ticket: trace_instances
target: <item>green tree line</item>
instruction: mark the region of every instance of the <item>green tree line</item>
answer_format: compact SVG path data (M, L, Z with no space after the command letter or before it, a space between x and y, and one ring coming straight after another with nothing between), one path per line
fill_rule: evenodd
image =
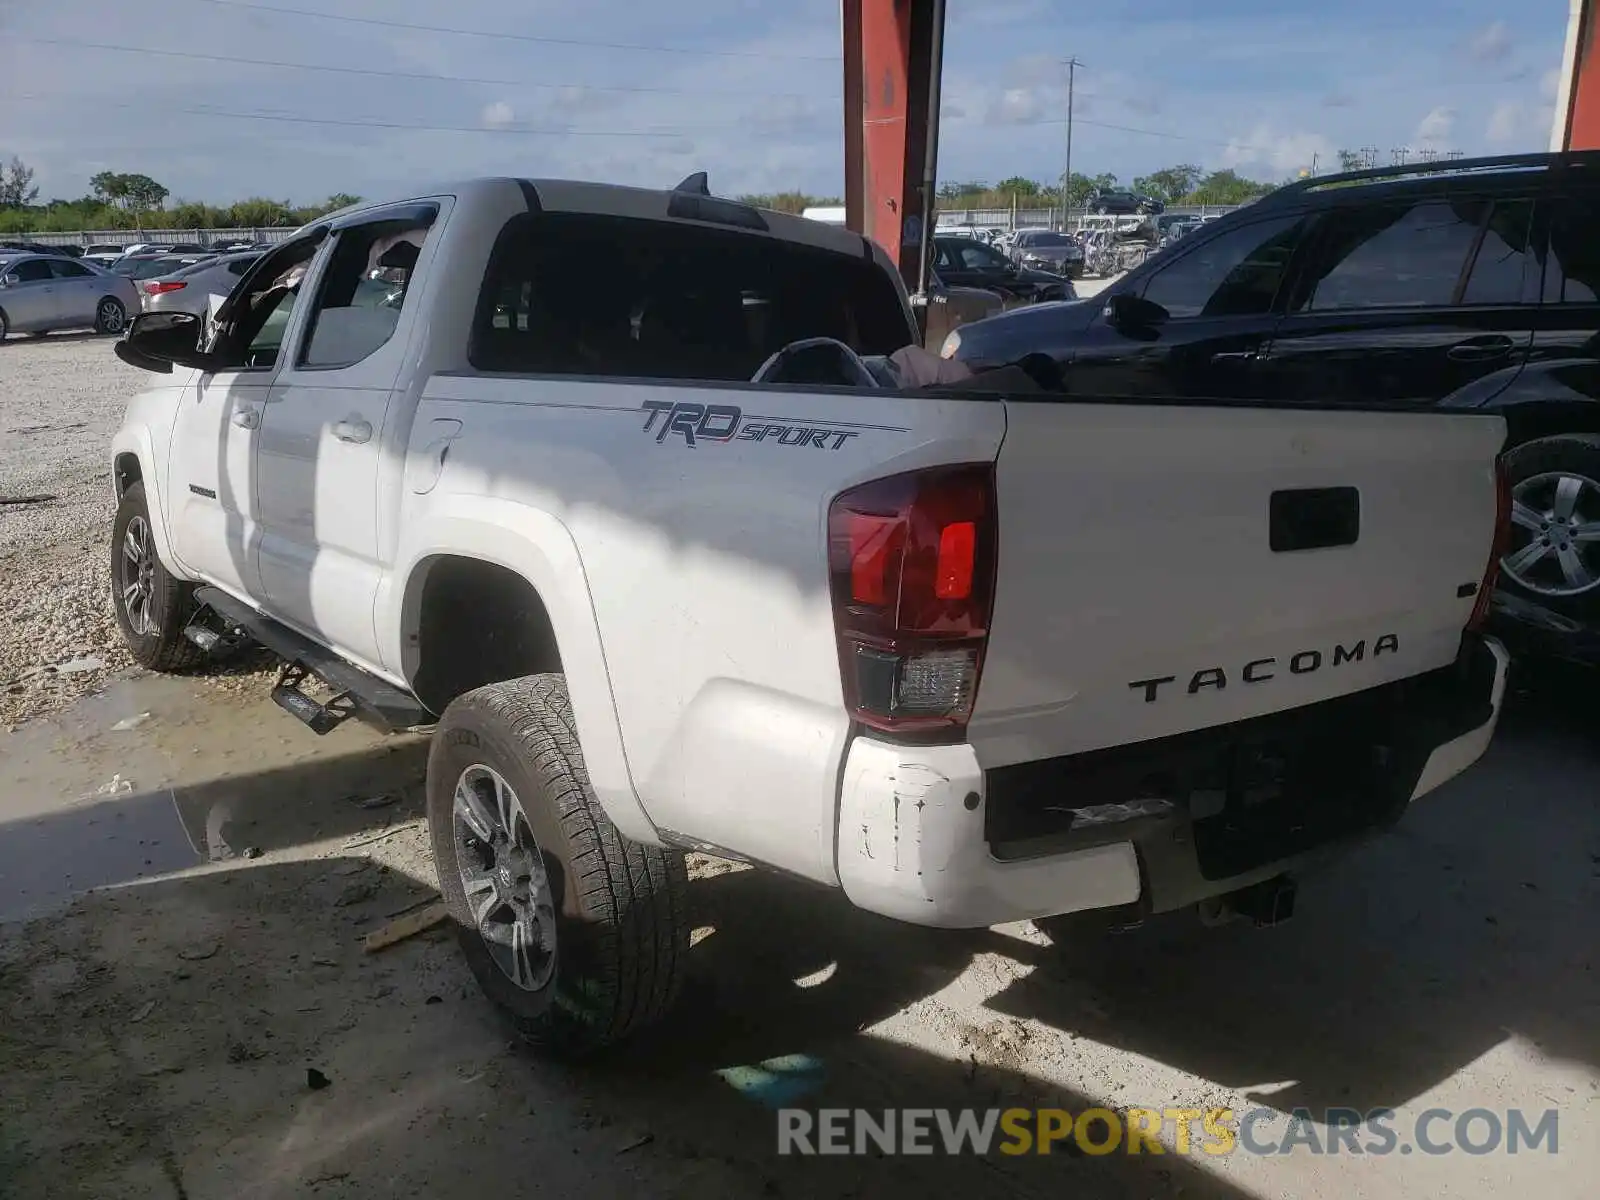
M33 170L16 157L0 165L0 234L26 234L88 230L220 229L244 227L294 228L328 212L358 202L358 197L340 192L319 204L303 205L256 196L224 205L181 199L168 203L170 190L146 174L102 171L90 180L91 193L76 199L56 198L40 203Z
M1182 164L1135 177L1127 187L1136 192L1176 205L1237 205L1247 203L1282 185L1248 179L1229 169L1208 172L1192 164ZM940 206L952 209L1009 209L1013 204L1022 209L1059 206L1062 198L1059 181L1046 183L1018 175L991 184L981 181L946 181L937 189ZM741 201L777 211L798 213L808 207L835 206L844 204L840 198L813 196L800 192L742 195ZM1121 187L1117 175L1107 173L1091 176L1074 172L1068 190L1071 206L1082 207L1093 192Z
M0 165L0 233L13 234L110 229L146 230L251 227L295 227L359 199L346 193L335 194L322 203L304 206L262 197L252 197L221 206L182 198L169 203L170 190L147 174L104 171L92 177L90 194L76 199L51 199L40 204L33 170L15 156ZM1174 205L1236 205L1251 201L1279 186L1245 178L1230 169L1208 172L1192 164L1180 164L1133 178L1128 187ZM940 205L950 208L1039 208L1060 204L1060 182L1043 182L1015 175L992 185L981 181L950 181L939 186ZM842 206L842 199L791 192L739 196L742 201L778 211L798 213L811 206ZM1119 187L1118 177L1109 173L1089 176L1073 172L1067 190L1072 206L1082 206L1094 190Z

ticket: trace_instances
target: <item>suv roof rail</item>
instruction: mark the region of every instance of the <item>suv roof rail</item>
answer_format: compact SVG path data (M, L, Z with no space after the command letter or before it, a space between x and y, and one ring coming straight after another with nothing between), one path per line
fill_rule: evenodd
M1586 151L1542 152L1411 163L1310 177L1287 184L1265 195L1251 206L1271 206L1308 193L1344 184L1443 175L1464 175L1512 169L1558 168L1569 164L1600 165L1600 152Z

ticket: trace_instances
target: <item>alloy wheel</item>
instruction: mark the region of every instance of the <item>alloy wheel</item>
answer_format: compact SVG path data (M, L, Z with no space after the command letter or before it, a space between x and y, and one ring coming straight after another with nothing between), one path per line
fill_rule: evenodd
M1556 471L1533 475L1514 486L1512 501L1512 547L1501 560L1504 574L1529 592L1548 597L1573 597L1600 587L1600 485L1590 478L1568 472Z
M100 305L99 316L100 326L105 332L113 334L120 333L125 323L125 312L121 305L113 300L106 300Z
M453 798L452 821L459 875L469 911L480 938L498 968L516 987L535 993L549 984L556 966L555 904L549 875L518 796L503 776L487 765L469 766L458 779Z
M156 559L149 525L143 516L134 516L125 528L121 559L121 598L130 627L137 636L145 637L157 632L153 612Z

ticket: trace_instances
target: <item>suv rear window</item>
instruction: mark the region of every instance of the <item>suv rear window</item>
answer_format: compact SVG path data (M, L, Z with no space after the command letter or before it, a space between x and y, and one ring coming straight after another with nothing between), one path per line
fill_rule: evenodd
M833 337L865 355L891 353L912 341L905 311L894 283L871 261L758 235L691 224L582 214L548 213L515 217L502 233L491 256L475 316L468 356L473 366L486 371L747 382L773 352L801 338Z

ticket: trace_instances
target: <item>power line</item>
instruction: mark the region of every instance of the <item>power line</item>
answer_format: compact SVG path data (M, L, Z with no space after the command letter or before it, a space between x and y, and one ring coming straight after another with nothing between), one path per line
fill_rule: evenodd
M837 63L837 56L772 54L763 52L599 41L497 31L475 30L407 22L380 18L360 17L258 3L253 0L192 0L218 7L412 31L562 46L696 56L827 62Z
M666 87L558 83L520 79L453 76L372 68L300 63L189 51L122 45L43 37L13 36L11 42L138 54L190 60L373 77L466 84L532 88L548 90L578 90L600 92L753 98L815 99L814 95L798 92L780 92L762 93L707 89L686 89Z
M177 107L154 110L147 104L93 100L82 102L94 107L231 119L416 132L440 132L562 137L635 138L683 138L711 132L752 128L750 122L683 129L664 128L633 130L608 130L536 127L509 123L502 125L443 125L309 116L278 112L225 110L209 107ZM24 93L15 95L9 99L57 104L63 103L63 97Z

